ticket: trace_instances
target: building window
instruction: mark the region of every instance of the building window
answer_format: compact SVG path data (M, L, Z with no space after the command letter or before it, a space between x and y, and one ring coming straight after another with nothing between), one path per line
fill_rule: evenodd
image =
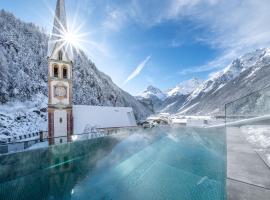
M68 74L67 67L63 67L63 78L66 79L67 79L68 75L67 77Z
M53 75L56 79L57 78L59 73L59 69L57 65L55 65L53 69L53 73L54 71Z
M59 51L58 54L58 58L61 62L63 59L63 55L62 51Z
M60 118L59 121L61 124L63 122L62 118Z

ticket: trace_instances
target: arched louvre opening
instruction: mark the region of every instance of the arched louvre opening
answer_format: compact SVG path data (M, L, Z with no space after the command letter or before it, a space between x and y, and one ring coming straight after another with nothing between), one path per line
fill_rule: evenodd
M67 79L68 77L68 72L67 67L63 67L63 72L62 70L63 75L62 73L64 79Z
M56 78L58 78L59 74L59 68L56 64L53 68L53 76Z

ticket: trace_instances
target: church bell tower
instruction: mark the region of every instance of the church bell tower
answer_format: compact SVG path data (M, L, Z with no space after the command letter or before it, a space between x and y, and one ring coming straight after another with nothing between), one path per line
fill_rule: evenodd
M48 47L48 125L49 145L57 144L71 141L71 137L73 132L72 101L72 52L69 51L65 44L64 35L67 31L67 25L65 7L65 0L57 0L57 4L55 13L54 24Z

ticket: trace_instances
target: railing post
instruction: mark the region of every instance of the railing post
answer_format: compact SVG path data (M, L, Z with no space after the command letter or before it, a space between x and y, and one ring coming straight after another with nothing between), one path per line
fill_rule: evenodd
M40 142L43 142L44 136L43 131L41 131L39 132L40 136Z

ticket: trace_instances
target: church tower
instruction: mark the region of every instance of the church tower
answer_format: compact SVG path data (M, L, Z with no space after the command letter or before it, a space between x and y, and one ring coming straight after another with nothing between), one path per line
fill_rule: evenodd
M65 44L64 35L67 31L67 25L65 7L65 0L57 0L57 4L55 13L54 24L48 47L48 124L49 144L59 144L59 143L71 141L71 136L73 132L72 102L72 54L71 50L69 51Z

